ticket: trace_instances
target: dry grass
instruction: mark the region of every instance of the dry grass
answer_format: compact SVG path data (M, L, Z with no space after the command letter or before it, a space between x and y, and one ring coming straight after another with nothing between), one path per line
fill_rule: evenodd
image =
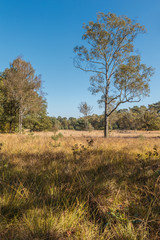
M19 135L0 135L0 142L2 146L0 154L0 239L13 239L17 240L34 239L87 239L136 240L147 240L151 239L156 240L160 239L160 143L159 132L146 133L144 132L131 132L121 133L113 132L111 138L107 139L101 138L102 132L96 131L89 133L85 132L61 131L65 137L64 138L52 137L53 133L42 133Z
M141 137L148 138L160 138L160 131L145 131L127 130L122 130L116 131L118 130L114 130L110 132L110 137L113 138L113 137L120 138L143 138ZM100 138L104 136L103 131L99 130L95 130L90 132L84 131L66 130L59 130L58 133L62 133L65 137L77 137L75 138L82 137L93 137ZM49 132L43 133L45 132L38 132L40 133L36 133L36 135L41 136L52 136L53 134L53 132Z

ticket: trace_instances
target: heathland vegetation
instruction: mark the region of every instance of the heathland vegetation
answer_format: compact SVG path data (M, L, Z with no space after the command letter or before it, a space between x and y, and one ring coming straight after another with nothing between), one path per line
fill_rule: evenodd
M67 137L63 138L60 134L55 138L55 135L52 136L31 134L26 133L21 135L1 134L0 139L1 144L0 161L0 239L20 240L31 239L74 239L87 240L91 239L112 240L156 240L160 239L160 168L160 142L159 138L146 138L141 135L137 138L117 138L115 137L107 139L101 138L85 138Z

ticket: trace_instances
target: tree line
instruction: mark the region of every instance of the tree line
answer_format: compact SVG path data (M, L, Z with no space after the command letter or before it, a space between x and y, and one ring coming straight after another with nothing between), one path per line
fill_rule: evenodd
M62 129L75 130L79 131L82 130L88 131L97 130L105 130L105 123L104 114L100 115L92 114L92 107L87 104L87 102L81 102L78 107L80 113L83 117L76 118L72 117L68 118L59 116L56 118L47 115L47 103L45 97L45 95L42 90L42 86L41 77L36 75L35 71L30 63L25 61L21 58L16 58L10 65L10 67L5 69L0 75L0 132L10 133L21 132L26 129L32 131L51 131L55 132ZM137 106L127 109L116 110L109 116L108 126L109 130L117 129L122 130L126 129L131 130L160 130L160 102L148 105L148 107L144 106Z
M145 130L149 131L156 130L160 130L160 102L157 102L157 103L146 106L139 106L141 107L135 106L131 108L127 109L125 109L115 110L113 114L110 116L109 121L109 130ZM69 117L71 118L61 117L50 117L50 118L52 122L52 130L56 131L61 129L78 130L86 130L90 131L95 130L104 130L104 115L99 115L93 114L91 115L78 118ZM87 126L86 124L87 121Z
M51 131L55 132L62 129L75 130L79 131L82 130L88 131L97 130L105 130L105 123L104 115L100 115L92 114L92 107L87 104L87 102L81 102L78 107L80 113L84 116L77 118L72 117L68 118L59 116L56 118L47 115L47 103L45 97L45 95L42 90L42 86L41 77L36 75L35 71L30 63L25 61L21 58L16 58L10 65L10 67L5 69L0 75L0 132L4 132L9 133L18 132L22 133L23 130L27 129L31 131ZM137 106L127 109L116 110L109 116L108 126L109 130L119 129L120 130L128 129L133 130L160 130L160 102L146 106Z

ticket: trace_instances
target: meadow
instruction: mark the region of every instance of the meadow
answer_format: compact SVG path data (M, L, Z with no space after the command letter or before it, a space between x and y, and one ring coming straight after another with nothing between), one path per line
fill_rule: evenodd
M102 131L83 132L69 131L63 131L56 133L46 133L4 134L0 134L0 240L6 240L49 239L62 240L66 239L95 240L156 240L160 239L160 132L126 131L116 132L112 131L110 139L104 139Z

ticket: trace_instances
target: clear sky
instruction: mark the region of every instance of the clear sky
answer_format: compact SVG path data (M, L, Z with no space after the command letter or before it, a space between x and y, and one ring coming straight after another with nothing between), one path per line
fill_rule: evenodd
M91 95L88 90L89 84L89 75L78 69L75 69L73 65L73 48L77 45L82 45L81 37L83 33L82 24L91 21L96 21L96 12L102 12L106 13L111 12L120 15L126 15L130 18L135 20L147 28L147 33L137 38L135 46L142 58L142 62L155 68L155 73L150 83L151 92L150 97L142 100L138 105L146 105L160 101L160 0L13 0L0 0L0 71L2 71L18 56L23 56L23 60L30 61L37 74L41 74L43 82L44 89L47 94L48 112L50 116L64 116L68 117L72 116L76 117L80 116L78 106L81 101L86 101L93 106L93 113L101 114L104 110L99 108L97 102L97 97ZM121 105L121 108L130 107L137 104L128 105Z

